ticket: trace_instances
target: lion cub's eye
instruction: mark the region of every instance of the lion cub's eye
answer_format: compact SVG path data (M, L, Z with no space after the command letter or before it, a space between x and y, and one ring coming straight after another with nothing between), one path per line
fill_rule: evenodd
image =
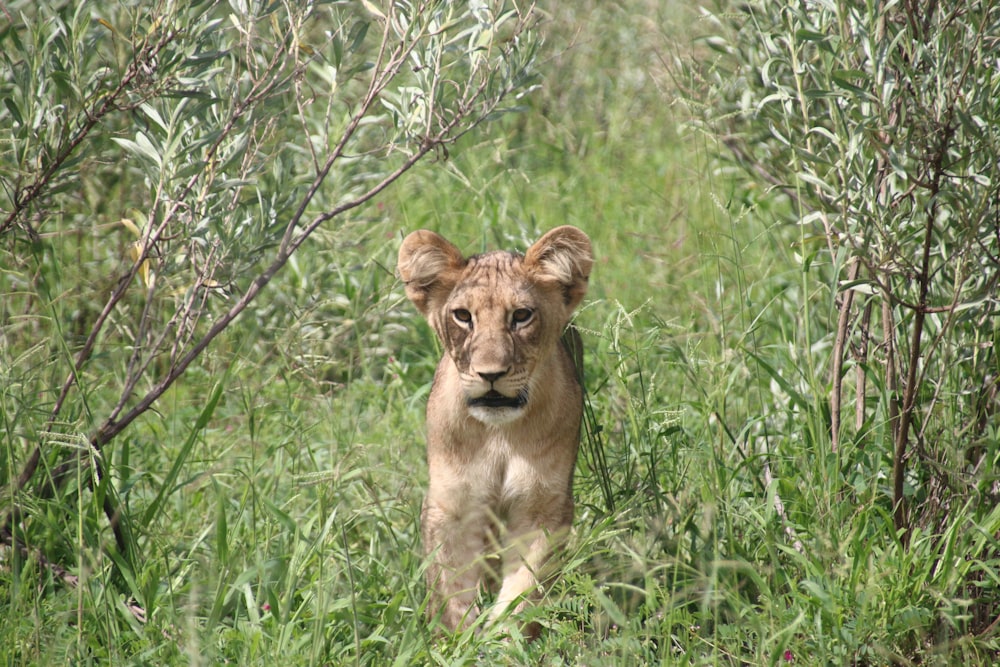
M472 314L467 310L462 308L453 310L453 316L456 321L463 324L470 324L472 320Z
M515 325L519 324L523 324L529 321L533 315L533 310L526 308L518 308L512 312L512 321Z

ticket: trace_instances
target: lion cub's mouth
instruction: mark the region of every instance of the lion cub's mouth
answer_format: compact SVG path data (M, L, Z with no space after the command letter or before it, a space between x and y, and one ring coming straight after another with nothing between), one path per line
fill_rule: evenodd
M527 402L527 396L525 392L519 392L514 396L507 396L495 390L491 390L479 397L468 399L468 407L502 408L521 408L525 406Z

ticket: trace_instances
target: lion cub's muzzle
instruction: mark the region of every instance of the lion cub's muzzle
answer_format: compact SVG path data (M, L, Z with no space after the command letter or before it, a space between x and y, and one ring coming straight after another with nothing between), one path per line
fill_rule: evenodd
M466 387L466 402L471 415L476 419L486 424L500 424L512 421L520 417L528 401L528 387L519 387L507 378L501 379L506 373L493 374L479 373L479 378Z

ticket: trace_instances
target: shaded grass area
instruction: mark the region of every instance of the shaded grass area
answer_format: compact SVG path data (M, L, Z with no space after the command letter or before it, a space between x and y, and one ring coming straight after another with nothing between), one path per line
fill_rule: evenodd
M550 665L745 664L986 664L997 658L996 633L969 603L977 589L996 592L999 514L975 497L955 498L949 522L917 531L904 549L892 528L885 415L872 421L870 438L830 451L826 372L834 314L832 286L821 265L804 263L801 231L776 226L771 207L783 206L721 169L711 156L721 147L684 129L671 66L696 20L683 9L642 2L630 9L584 3L554 12L540 68L543 80L522 111L467 137L438 164L425 165L363 215L349 238L322 238L292 265L253 316L242 319L208 359L108 452L122 472L111 488L78 485L34 510L52 525L39 551L67 565L80 584L68 587L51 566L5 551L0 572L0 652L7 664L283 664L292 665L543 664ZM539 232L560 224L577 224L593 238L597 258L590 295L577 321L586 335L588 411L576 482L577 516L564 574L535 614L548 630L532 645L491 632L436 639L424 620L418 516L425 481L421 414L439 349L429 330L404 299L392 276L398 239L413 228L434 228L469 252L496 246L524 248ZM101 509L101 493L119 493L142 551L135 565L121 567ZM12 441L3 455L15 462L24 454Z

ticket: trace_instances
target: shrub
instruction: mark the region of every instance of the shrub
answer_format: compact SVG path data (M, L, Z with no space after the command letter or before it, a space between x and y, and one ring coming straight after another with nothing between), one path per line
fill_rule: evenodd
M803 272L829 286L835 317L808 322L814 329L806 345L825 339L829 366L829 445L835 453L849 443L857 473L892 480L885 499L903 546L913 534L932 535L944 529L953 513L971 508L978 518L998 501L996 466L1000 455L997 346L999 342L997 282L1000 266L1000 62L997 58L1000 5L972 1L952 3L780 2L761 0L704 13L711 35L703 40L708 55L689 71L698 122L725 148L724 154L769 194L746 193L751 203L787 201L767 209L792 224L774 231L797 246ZM984 627L992 620L996 590L976 579L971 595L979 600L970 627ZM853 392L853 417L844 417ZM992 561L992 552L968 555Z
M326 230L328 240L363 239L366 219L353 213L426 157L445 156L450 143L504 110L507 98L528 86L535 42L529 29L533 14L503 2L243 2L225 3L8 2L2 11L15 19L0 31L0 315L0 427L5 432L0 478L5 498L1 540L21 551L40 544L42 560L72 563L72 545L58 526L82 506L59 497L90 495L116 533L115 565L126 575L142 553L132 525L146 527L175 487L177 473L197 440L194 434L161 477L141 516L131 516L117 495L145 474L112 455L110 444L192 367L206 348L241 314L260 319L265 331L274 308L249 306L315 231ZM217 369L216 390L203 400L195 432L208 424L227 378L225 364ZM87 520L97 543L102 533L99 512ZM334 266L317 271L337 274L346 267ZM60 504L47 516L44 506L52 501Z

